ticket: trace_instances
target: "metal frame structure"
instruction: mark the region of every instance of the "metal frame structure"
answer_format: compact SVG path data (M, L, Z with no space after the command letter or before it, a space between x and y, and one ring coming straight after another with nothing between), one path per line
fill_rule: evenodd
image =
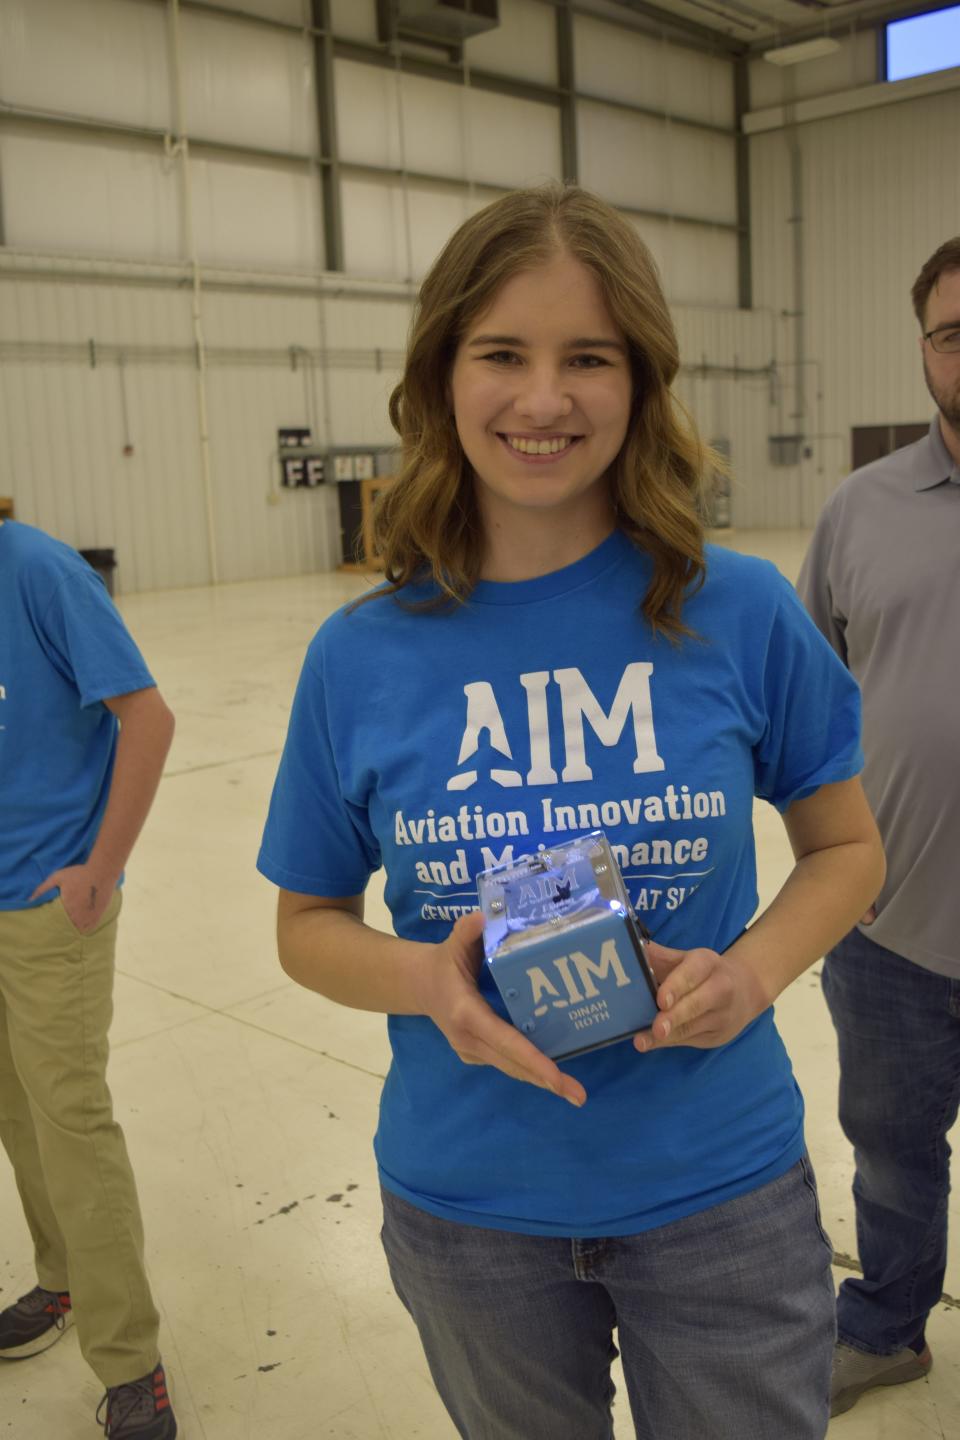
M311 44L316 81L318 153L292 153L194 136L188 140L191 155L230 158L317 171L320 189L325 270L342 273L345 265L341 179L347 173L462 189L466 183L463 176L415 172L343 160L338 142L334 85L334 61L342 59L556 107L559 113L563 176L571 182L579 178L577 107L581 101L730 138L735 141L737 212L735 223L669 211L620 206L629 215L735 233L739 249L739 293L741 306L749 306L750 282L748 142L739 125L747 103L744 49L709 30L632 0L622 20L571 0L540 0L556 14L557 86L496 74L466 65L461 45L440 45L438 59L405 51L402 43L378 45L336 37L332 29L330 0L309 0L309 23L301 25L199 0L176 0L179 11L305 37ZM735 66L736 128L732 128L578 90L575 79L574 22L579 14L637 33L670 33L670 42L730 60ZM169 147L171 136L162 130L68 114L6 105L0 101L0 123L122 140L141 145ZM473 186L494 194L513 187L489 182ZM376 0L381 19L392 11L391 0ZM170 0L151 0L166 8Z

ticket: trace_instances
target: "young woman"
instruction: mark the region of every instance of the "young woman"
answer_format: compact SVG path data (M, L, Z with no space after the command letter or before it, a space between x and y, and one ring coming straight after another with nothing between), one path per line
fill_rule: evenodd
M814 1440L826 1432L834 1317L830 1257L802 1135L802 1103L773 1020L772 1000L861 915L880 887L883 854L859 786L858 692L773 565L704 545L696 498L706 452L674 411L677 343L651 258L630 226L610 206L571 186L509 194L464 223L423 284L405 371L390 408L404 447L404 465L378 516L388 584L324 624L306 655L258 865L279 887L280 960L294 979L346 1005L388 1013L393 1052L375 1144L384 1198L384 1243L396 1291L417 1323L433 1376L458 1432L469 1440L609 1440L615 1329L638 1437L662 1440ZM648 1032L557 1066L508 1022L481 958L477 871L593 828L600 816L637 909L654 935L659 1015ZM773 905L747 929L757 901L751 804L758 794L781 809L797 862ZM363 888L382 864L395 937L364 927Z

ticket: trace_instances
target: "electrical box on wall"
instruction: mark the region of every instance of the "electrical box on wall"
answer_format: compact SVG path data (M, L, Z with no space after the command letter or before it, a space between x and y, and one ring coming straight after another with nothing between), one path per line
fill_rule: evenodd
M769 463L773 466L787 467L798 465L803 457L804 436L795 434L768 435L768 449Z

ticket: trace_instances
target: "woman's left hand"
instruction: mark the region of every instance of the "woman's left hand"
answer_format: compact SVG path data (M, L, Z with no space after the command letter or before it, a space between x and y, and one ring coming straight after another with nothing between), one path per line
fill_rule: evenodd
M683 951L648 942L647 957L658 983L657 1001L660 1013L649 1029L640 1032L633 1038L634 1047L639 1051L682 1045L704 1048L719 1047L731 1040L772 1003L750 966L705 947Z

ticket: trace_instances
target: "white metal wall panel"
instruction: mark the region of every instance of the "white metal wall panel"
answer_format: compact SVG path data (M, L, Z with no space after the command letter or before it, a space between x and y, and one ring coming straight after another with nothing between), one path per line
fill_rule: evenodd
M576 14L574 22L576 87L585 93L731 128L735 121L732 62L655 39L591 17Z
M180 14L180 45L186 127L191 138L213 139L295 154L317 154L316 107L311 47L306 37L186 10Z
M339 297L325 297L319 302L327 345L332 349L343 347L356 347L404 352L414 303L355 296Z
M342 189L344 240L347 271L350 275L405 280L422 278L453 230L492 197L489 193L471 195L469 191L439 185L390 183L344 175Z
M341 179L341 201L346 272L353 276L398 279L409 278L409 257L404 228L402 190L400 186L344 174Z
M319 187L312 167L305 163L302 173L292 166L265 166L222 160L192 158L190 164L193 213L198 255L204 264L308 271L322 268L321 203Z
M21 131L12 126L0 131L0 175L2 179L5 238L9 247L139 259L173 260L180 254L180 199L176 169L159 153L119 140L95 142L88 137L49 137Z
M161 129L170 127L170 88L166 44L166 18L162 6L136 0L82 0L4 0L0 8L0 94L6 104Z
M349 372L334 369L329 377L333 443L339 445L353 445L385 448L397 444L397 437L390 424L388 414L389 396L399 377L399 372Z
M799 520L784 511L778 519L772 508L760 515L755 507L756 478L766 473L766 437L771 428L772 391L769 376L763 373L769 367L774 341L774 318L769 312L724 310L674 305L673 310L683 369L675 390L693 416L705 441L726 439L731 447L731 501L732 523L740 528L799 524ZM782 500L775 478L764 494L768 503Z
M735 142L733 138L666 122L663 131L667 156L667 184L670 210L727 223L736 223L736 163Z
M466 175L465 133L469 124L465 93L460 86L404 74L401 82L402 120L394 111L401 165L408 169L424 173L459 177ZM393 94L396 104L396 80L380 70Z
M736 217L735 142L732 138L588 102L577 105L581 182L617 205L733 223Z
M205 288L202 293L203 330L207 345L213 347L275 347L280 350L296 347L311 349L320 345L320 298L306 293L281 294Z
M789 479L795 496L790 510L802 524L812 523L826 497L850 467L850 427L878 423L924 422L934 410L923 383L909 290L923 263L942 241L957 232L960 209L960 174L956 162L956 136L960 131L960 93L947 93L797 128L803 178L800 226L790 220L794 212L789 183L790 133L777 131L751 142L757 302L783 311L795 309L792 265L794 236L802 245L805 298L803 369L806 413L796 426L795 370L786 368L784 414L788 423L814 436L811 459L767 481L782 489ZM781 320L779 356L788 366L794 362L794 321Z
M778 66L761 58L750 62L750 109L756 110L810 97L834 93L876 83L879 78L877 31L868 29L839 38L840 49L832 54L787 67Z
M200 480L195 366L129 359L124 365L112 360L51 356L41 359L4 358L0 363L0 477L3 491L14 496L18 518L38 525L77 547L113 547L118 552L118 588L126 590L204 583L209 579ZM0 324L5 341L108 342L132 341L141 347L189 343L189 298L170 290L5 279L0 282ZM122 453L129 442L134 453Z
M349 162L399 168L401 161L398 80L395 72L344 60L335 60L334 65L334 81L337 133L342 160Z
M560 173L560 125L558 107L415 76L397 73L342 60L334 64L338 134L343 160L506 186L536 183Z
M330 0L331 27L335 36L373 44L377 43L378 37L375 0Z
M85 343L92 339L98 345L119 345L133 341L165 346L192 345L193 337L189 305L167 285L137 285L134 271L128 284L111 283L110 277L76 280L70 276L71 261L55 262L55 266L46 266L43 256L35 256L31 269L49 275L51 268L64 268L68 271L59 279L14 278L7 270L0 280L0 342Z
M542 4L542 0L500 0L500 25L466 41L464 48L465 58L468 66L529 81L552 85L557 84L557 60L556 15L553 5Z
M475 181L501 186L523 187L561 178L562 172L559 108L555 106L473 90L468 93L468 149L469 177Z
M320 378L313 379L314 401L304 402L304 372L277 367L248 367L238 364L215 365L206 372L211 441L210 453L220 575L224 581L269 577L333 568L340 558L338 515L335 494L325 487L311 492L288 492L279 490L276 433L279 426L310 424L310 403L316 403L315 433L321 438L326 429Z
M666 296L671 303L736 309L738 302L738 257L736 236L732 232L698 225L627 216L655 258Z

